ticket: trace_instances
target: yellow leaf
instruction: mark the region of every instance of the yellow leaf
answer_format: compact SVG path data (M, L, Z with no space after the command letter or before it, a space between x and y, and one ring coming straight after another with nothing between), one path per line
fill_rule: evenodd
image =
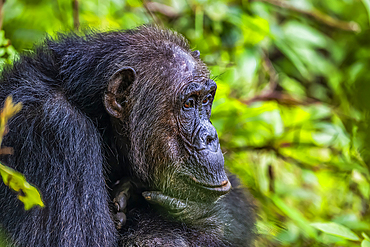
M26 181L25 177L20 173L14 170L9 167L5 166L0 163L0 173L5 184L6 185L18 193L18 199L24 203L25 210L29 210L34 206L39 205L40 207L44 207L44 204L41 198L41 196L37 189Z
M22 109L22 104L20 103L14 104L12 100L12 96L8 96L5 101L4 106L0 114L0 146L6 129L6 124L9 119L10 118Z
M41 198L41 196L37 189L27 182L24 176L20 173L14 170L9 167L5 166L0 163L0 174L4 183L10 188L17 192L18 192L18 199L24 203L25 210L30 210L33 206L38 205L44 208L44 204ZM4 134L6 129L6 125L9 119L14 115L21 110L22 104L20 103L14 104L11 96L8 96L5 101L4 106L0 114L0 145Z

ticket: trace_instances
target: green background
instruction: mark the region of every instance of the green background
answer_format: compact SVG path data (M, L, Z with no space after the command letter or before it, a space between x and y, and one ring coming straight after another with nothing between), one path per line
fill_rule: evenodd
M369 151L370 135L367 129L369 120L370 98L369 70L370 58L370 0L261 0L257 1L235 0L164 0L160 1L116 0L86 0L82 1L60 0L8 0L2 5L0 40L0 63L11 63L19 52L30 50L47 35L55 36L57 31L85 30L89 28L101 30L126 29L147 23L155 23L177 31L189 39L192 48L200 50L202 59L207 63L218 86L213 109L212 121L218 131L228 170L237 174L253 196L257 207L259 236L256 246L370 246L370 206L370 155Z

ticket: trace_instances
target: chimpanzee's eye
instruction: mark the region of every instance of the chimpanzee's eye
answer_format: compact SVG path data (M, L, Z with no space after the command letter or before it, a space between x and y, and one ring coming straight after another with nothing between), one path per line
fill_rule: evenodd
M194 107L194 99L192 98L188 98L184 104L184 108L188 109Z
M202 102L204 105L208 104L211 100L212 99L212 95L209 95L205 97Z

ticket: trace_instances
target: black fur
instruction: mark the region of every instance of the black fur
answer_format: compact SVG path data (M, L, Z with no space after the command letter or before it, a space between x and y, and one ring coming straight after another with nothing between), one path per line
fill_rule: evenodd
M134 177L150 189L155 188L152 176L160 172L162 181L168 173L162 173L170 156L163 155L176 149L171 146L159 144L158 140L165 141L166 133L173 131L157 122L163 121L163 111L167 109L171 116L173 104L165 101L165 95L172 93L166 83L154 85L152 81L159 83L162 79L182 80L170 73L174 67L165 58L172 55L174 49L182 49L191 54L187 42L181 37L171 32L149 27L123 32L89 33L82 37L74 34L60 35L56 40L49 38L32 52L22 54L13 66L6 67L2 73L0 87L0 101L4 102L5 98L11 94L15 102L22 102L23 108L9 123L9 133L4 137L3 145L13 147L14 154L0 157L3 163L23 173L28 181L40 188L46 207L24 211L23 205L9 188L0 183L0 223L16 246L115 246L121 242L125 246L251 246L254 236L254 214L247 197L233 180L234 190L212 203L212 210L206 215L207 223L193 224L191 220L180 220L169 216L162 210L145 202L130 206L125 227L119 233L115 228L108 202L108 190L120 177ZM135 68L139 82L131 87L127 107L128 121L114 121L104 108L103 99L109 80L113 73L124 66ZM199 71L208 76L207 67L195 56ZM162 164L152 168L147 159L151 154L153 164ZM123 132L118 136L116 128L120 128ZM149 154L154 145L156 152Z
M239 182L233 175L230 178L233 188L230 193L220 199L217 203L217 208L208 212L203 216L211 218L211 223L217 223L224 222L216 227L211 224L197 224L195 225L182 223L170 218L164 217L154 208L143 205L130 210L127 215L128 220L127 224L121 231L121 236L123 246L168 246L175 247L180 246L199 247L208 246L212 247L241 246L253 246L255 223L254 212L251 201L247 197L244 189L240 187Z

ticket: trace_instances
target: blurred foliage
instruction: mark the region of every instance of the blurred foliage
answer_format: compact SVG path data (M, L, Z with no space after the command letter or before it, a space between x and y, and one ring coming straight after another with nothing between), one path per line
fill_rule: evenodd
M0 30L0 67L7 63L11 63L15 58L17 54L16 50L14 48L10 43L10 40L5 38L5 32L2 30Z
M34 43L40 42L46 34L55 35L55 31L69 31L75 29L96 28L100 30L125 29L146 23L156 23L175 30L189 39L193 48L200 50L202 59L208 64L219 87L214 104L212 120L218 131L228 170L238 175L254 196L259 216L258 228L261 235L256 246L351 246L370 246L370 174L370 134L367 129L370 119L370 73L366 72L370 65L370 0L361 0L159 0L153 1L125 0L12 0L8 0L3 7L1 18L6 36L18 52L31 49ZM9 42L2 38L3 31L0 35L0 58L4 57L2 49L6 48L7 60L14 54Z
M18 193L18 199L23 202L25 210L28 210L37 205L44 207L40 194L37 189L27 182L24 176L20 173L0 163L0 174L2 179L5 184ZM12 101L12 97L8 96L1 111L0 116L0 154L12 154L12 148L8 147L1 147L2 140L7 131L7 123L10 118L22 109L22 104L20 103L14 104Z

